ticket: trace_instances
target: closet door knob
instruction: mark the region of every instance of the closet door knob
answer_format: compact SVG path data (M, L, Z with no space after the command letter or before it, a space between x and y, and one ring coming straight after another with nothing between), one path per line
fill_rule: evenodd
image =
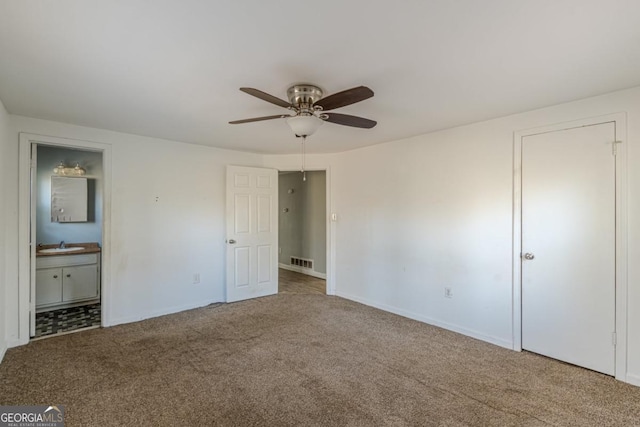
M54 275L53 278L57 279L58 277L58 275Z

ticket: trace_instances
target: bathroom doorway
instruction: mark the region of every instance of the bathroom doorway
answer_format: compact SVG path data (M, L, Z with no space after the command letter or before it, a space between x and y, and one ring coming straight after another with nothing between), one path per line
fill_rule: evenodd
M279 293L296 293L327 294L327 231L328 227L327 198L327 175L325 170L299 172L281 171L278 178L279 188L279 234L278 239Z
M31 186L32 232L35 236L35 279L33 308L30 321L30 338L35 339L101 326L101 258L104 192L103 152L35 143L31 145L33 170Z
M17 334L11 337L10 346L26 345L35 336L36 292L36 251L38 242L36 238L37 228L36 208L37 194L33 187L36 182L37 160L37 146L47 146L80 150L101 153L102 175L100 185L102 193L102 206L95 208L101 213L101 237L99 281L100 287L100 322L102 326L110 326L110 291L111 287L110 262L110 234L111 166L112 148L110 144L90 141L26 133L19 133L19 179L18 230L18 277ZM53 268L57 266L46 266Z

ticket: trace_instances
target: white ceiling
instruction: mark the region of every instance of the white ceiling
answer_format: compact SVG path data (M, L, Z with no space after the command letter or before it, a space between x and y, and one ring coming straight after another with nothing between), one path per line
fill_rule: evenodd
M416 0L412 1L326 0L321 2L278 0L183 0L179 1L105 0L5 0L0 3L0 97L9 113L218 147L266 153L298 152L299 145L283 119L231 126L229 120L284 113L288 111L238 91L241 86L254 87L285 99L285 91L292 83L305 82L317 84L329 94L359 85L372 87L376 97L335 111L378 120L378 126L370 130L351 128L327 123L307 141L309 152L338 152L640 85L640 0Z

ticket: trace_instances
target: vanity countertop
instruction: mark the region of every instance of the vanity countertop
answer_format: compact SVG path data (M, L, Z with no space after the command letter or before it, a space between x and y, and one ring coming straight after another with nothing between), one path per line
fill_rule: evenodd
M95 253L100 253L101 251L99 244L94 242L95 243L69 243L65 245L67 248L76 247L81 247L85 249L67 252L53 253L42 253L39 251L43 249L58 248L60 244L51 244L39 245L36 249L36 257L61 256L73 255Z

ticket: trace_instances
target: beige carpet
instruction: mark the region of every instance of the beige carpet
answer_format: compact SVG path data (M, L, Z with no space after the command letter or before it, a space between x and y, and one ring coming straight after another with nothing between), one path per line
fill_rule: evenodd
M5 404L62 404L66 406L67 426L163 426L233 425L242 426L344 426L412 425L431 426L514 426L571 425L575 426L640 425L640 389L603 375L527 353L518 353L335 297L317 295L288 294L200 309L126 325L88 331L39 341L8 351L0 369L0 403Z

